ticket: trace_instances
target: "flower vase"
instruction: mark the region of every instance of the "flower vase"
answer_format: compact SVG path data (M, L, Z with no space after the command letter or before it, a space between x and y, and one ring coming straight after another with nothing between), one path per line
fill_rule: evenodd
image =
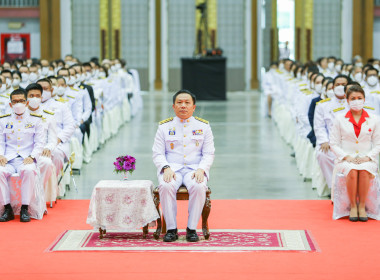
M126 171L124 174L123 181L127 181L128 179L128 174Z

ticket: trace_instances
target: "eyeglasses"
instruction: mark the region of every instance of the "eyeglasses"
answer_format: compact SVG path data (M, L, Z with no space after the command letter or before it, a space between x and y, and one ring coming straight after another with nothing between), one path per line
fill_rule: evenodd
M21 100L13 100L10 102L14 105L18 103L26 103L27 101L23 99Z

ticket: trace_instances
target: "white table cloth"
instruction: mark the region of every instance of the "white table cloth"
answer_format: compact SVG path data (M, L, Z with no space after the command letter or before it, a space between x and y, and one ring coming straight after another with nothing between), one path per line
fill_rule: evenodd
M145 226L159 218L159 215L154 204L152 193L154 186L152 181L146 180L102 180L97 183L93 190L88 213L87 224L92 225L96 229L111 229L128 231L137 229Z

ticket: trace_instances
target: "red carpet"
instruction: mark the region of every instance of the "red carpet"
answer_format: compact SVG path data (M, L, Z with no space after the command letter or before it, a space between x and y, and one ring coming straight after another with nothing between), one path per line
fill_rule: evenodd
M89 201L60 201L56 207L49 210L49 214L42 220L24 224L17 220L0 225L0 279L127 279L258 279L262 280L271 279L380 279L379 263L380 259L380 223L372 220L367 223L351 223L347 219L335 221L331 219L332 207L330 201L244 200L213 200L209 227L216 229L309 229L321 249L321 253L267 252L223 253L153 252L56 252L50 253L44 252L60 233L68 229L91 229L85 223ZM186 202L179 204L179 224L182 229L186 227Z

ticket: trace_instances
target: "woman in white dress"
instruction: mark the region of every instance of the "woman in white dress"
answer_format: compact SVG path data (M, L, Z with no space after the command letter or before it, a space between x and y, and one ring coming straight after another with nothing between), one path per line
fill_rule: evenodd
M332 151L336 154L335 167L337 172L342 173L346 176L347 190L351 205L350 216L350 221L367 221L368 219L365 207L365 203L370 185L372 180L378 171L378 158L380 150L380 121L377 116L369 113L363 109L365 100L365 94L363 89L359 86L353 85L346 91L346 96L350 109L347 113L339 115L335 120L333 128L330 137L330 143ZM357 206L357 199L359 199L359 203Z

